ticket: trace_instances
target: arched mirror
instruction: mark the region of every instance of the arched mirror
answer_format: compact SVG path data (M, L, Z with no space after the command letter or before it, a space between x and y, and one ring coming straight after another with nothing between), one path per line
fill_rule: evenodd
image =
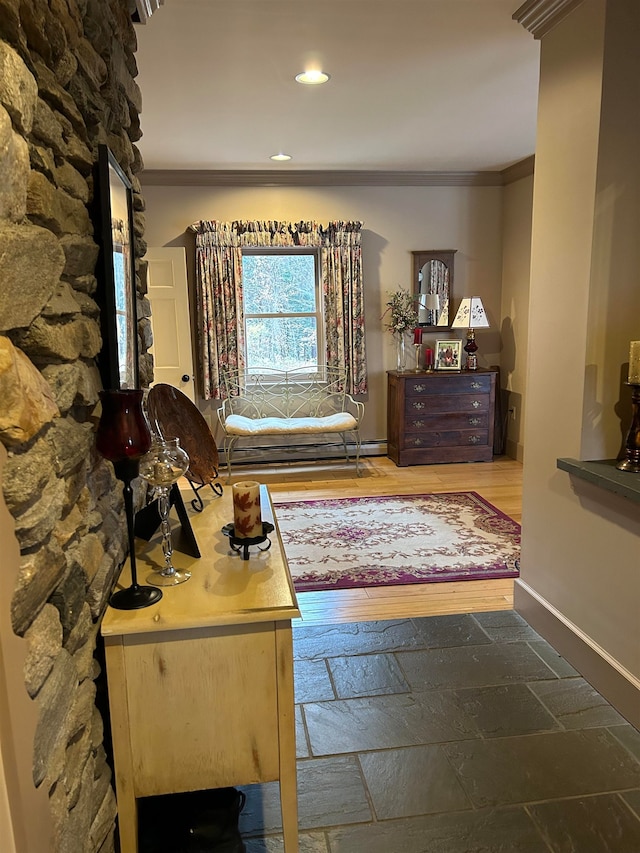
M430 250L428 251L413 251L413 288L417 297L418 309L418 322L421 327L449 328L454 316L451 312L454 263L454 255L457 250Z

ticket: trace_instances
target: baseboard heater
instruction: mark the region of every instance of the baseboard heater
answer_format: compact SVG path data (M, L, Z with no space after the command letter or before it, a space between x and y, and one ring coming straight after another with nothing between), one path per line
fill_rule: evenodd
M300 462L338 459L345 463L344 448L341 442L326 444L305 444L281 446L257 447L236 447L233 453L232 468L237 464L288 462ZM361 458L368 456L385 456L387 452L387 441L371 441L362 443L360 453ZM349 456L355 460L355 447L348 443Z

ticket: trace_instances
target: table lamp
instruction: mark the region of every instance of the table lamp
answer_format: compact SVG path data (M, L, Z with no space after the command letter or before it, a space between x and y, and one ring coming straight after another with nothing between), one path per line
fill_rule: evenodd
M477 351L478 347L475 340L475 328L489 328L490 325L480 297L467 297L462 300L452 324L451 328L467 328L467 342L464 349L467 354L465 370L477 370Z

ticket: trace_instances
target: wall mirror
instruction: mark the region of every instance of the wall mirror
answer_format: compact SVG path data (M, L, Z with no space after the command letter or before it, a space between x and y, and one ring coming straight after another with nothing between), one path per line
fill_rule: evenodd
M420 326L425 327L449 328L454 316L451 311L453 287L454 255L457 250L448 249L446 250L433 250L413 251L413 291L416 295L418 306L418 322Z
M105 346L100 363L104 387L111 389L138 389L138 350L134 251L133 246L133 209L131 184L108 147L100 144L98 151L97 178L97 199L99 206L100 259L97 270L102 304L101 318L103 339Z

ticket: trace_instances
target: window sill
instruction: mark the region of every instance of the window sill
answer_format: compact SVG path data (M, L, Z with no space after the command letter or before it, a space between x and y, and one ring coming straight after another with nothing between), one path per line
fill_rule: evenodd
M583 462L572 458L557 458L557 468L566 471L571 475L580 478L608 491L615 493L636 503L640 503L640 474L618 470L615 466L618 460L587 461Z

